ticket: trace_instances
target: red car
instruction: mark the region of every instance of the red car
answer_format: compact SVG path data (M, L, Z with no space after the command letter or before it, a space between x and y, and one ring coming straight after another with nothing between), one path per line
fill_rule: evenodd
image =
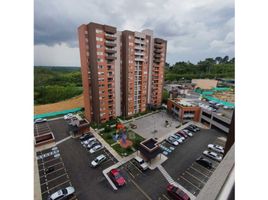
M187 134L183 132L183 130L180 131L177 132L177 133L184 137L185 137L185 139L189 136Z
M110 176L114 183L118 186L123 186L126 182L123 176L121 175L119 170L117 169L112 169L110 172Z
M178 200L190 200L190 198L187 194L177 187L171 184L170 183L167 187L167 191L168 193L173 199Z

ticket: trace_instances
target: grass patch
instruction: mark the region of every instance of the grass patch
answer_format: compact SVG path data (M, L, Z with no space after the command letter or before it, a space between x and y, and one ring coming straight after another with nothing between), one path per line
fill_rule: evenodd
M127 156L133 153L134 151L130 148L126 148L126 149L121 147L120 144L117 144L111 147L116 151L116 152L122 156Z

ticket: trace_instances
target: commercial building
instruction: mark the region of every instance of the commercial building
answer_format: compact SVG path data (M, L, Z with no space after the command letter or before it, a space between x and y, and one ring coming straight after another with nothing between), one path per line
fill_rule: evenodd
M183 123L186 122L193 120L198 122L200 118L200 114L201 108L198 106L192 104L182 99L177 98L175 99L168 99L167 105L167 109L169 113L170 113L177 119L181 122Z
M93 23L85 24L81 25L78 29L81 66L82 77L84 92L84 97L85 117L90 122L103 123L121 115L126 117L141 112L145 111L148 106L158 107L161 105L165 62L166 58L166 54L167 42L159 38L154 38L152 30L145 30L141 32L135 32L127 30L120 32L115 27Z

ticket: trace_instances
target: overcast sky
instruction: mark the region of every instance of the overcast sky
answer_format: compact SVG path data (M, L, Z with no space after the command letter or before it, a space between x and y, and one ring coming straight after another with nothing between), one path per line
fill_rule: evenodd
M168 41L167 58L167 62L172 64L178 61L190 61L195 63L208 57L225 56L234 57L234 0L66 0L35 0L34 11L34 65L57 66L80 66L80 61L78 45L77 29L79 25L93 22L115 26L119 31L127 29L134 31L141 31L144 29L153 29L155 37L159 37Z

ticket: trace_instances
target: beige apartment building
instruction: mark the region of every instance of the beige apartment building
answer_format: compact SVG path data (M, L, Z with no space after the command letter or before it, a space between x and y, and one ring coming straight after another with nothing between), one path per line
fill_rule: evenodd
M166 58L167 41L159 38L154 38L152 30L145 30L141 32L137 32L126 30L121 32L115 27L93 23L85 24L81 25L78 29L81 66L82 77L84 92L84 99L85 115L88 121L93 121L97 123L103 123L112 119L118 116L130 116L137 113L145 111L148 106L158 107L161 105L164 73L164 69Z

